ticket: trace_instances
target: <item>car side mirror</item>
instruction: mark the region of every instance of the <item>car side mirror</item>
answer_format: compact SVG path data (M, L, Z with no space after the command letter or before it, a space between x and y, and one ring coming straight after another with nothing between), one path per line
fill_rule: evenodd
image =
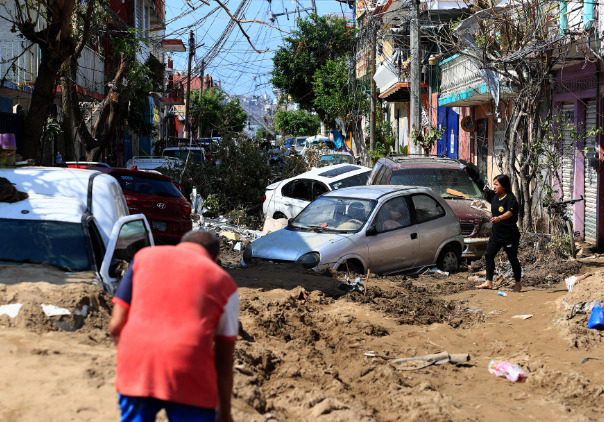
M367 228L366 232L366 236L376 236L378 233L377 229L375 225L371 225L371 226Z

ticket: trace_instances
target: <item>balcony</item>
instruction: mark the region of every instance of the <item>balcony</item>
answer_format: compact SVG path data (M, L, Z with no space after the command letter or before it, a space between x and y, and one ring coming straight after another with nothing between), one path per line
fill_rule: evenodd
M78 62L78 69L76 77L76 84L82 87L86 90L100 95L104 95L104 61L102 56L92 49L86 46L83 50Z
M495 90L500 97L508 96L512 94L506 83L500 82L501 77L493 73L489 83L487 83L488 76L486 72L478 67L473 61L466 56L459 55L455 55L441 63L441 78L440 97L438 101L439 106L453 107L460 106L472 106L484 103L494 99L491 90ZM492 89L488 89L490 84Z

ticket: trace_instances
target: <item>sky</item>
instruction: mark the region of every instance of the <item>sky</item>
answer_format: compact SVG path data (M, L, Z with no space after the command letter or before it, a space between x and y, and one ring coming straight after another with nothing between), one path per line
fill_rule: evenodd
M242 25L256 49L269 51L260 54L254 51L236 24L232 26L232 30L227 37L222 37L230 20L229 16L215 1L209 0L210 6L205 5L198 0L166 0L166 39L180 39L188 46L189 31L193 30L197 46L195 60L200 64L202 58L206 57L206 69L204 73L212 76L215 83L220 79L223 90L232 95L273 95L270 83L270 73L272 69L272 58L274 53L282 43L282 39L288 35L276 29L257 23L246 23ZM299 9L311 8L311 0L274 0L270 2L266 0L226 0L222 2L234 16L241 4L243 15L239 19L264 21L270 23L268 16L269 10L276 14L294 11L297 4ZM333 0L316 0L317 12L320 16L333 13L351 12L347 5ZM291 31L296 28L295 21L298 14L278 17L273 25L286 31ZM188 53L173 53L174 68L186 72L188 57ZM303 18L310 12L301 12Z

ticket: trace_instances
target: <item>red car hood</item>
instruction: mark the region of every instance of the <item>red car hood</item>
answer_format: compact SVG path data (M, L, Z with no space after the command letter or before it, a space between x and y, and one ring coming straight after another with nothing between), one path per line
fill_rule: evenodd
M447 199L446 201L460 221L488 221L490 218L489 205L484 211L479 209L474 208L471 206L474 201L479 201L481 200L461 199ZM483 202L486 204L486 201L480 201Z

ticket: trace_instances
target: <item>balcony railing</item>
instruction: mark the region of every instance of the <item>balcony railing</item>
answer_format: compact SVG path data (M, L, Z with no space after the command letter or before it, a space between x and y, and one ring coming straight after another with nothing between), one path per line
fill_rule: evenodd
M441 76L440 97L446 97L461 92L476 88L485 83L484 79L480 75L479 70L475 63L465 56L455 56L441 65Z
M78 70L76 78L76 83L81 86L90 91L102 94L104 93L104 61L102 56L92 49L86 46L83 51L78 61Z
M35 45L31 46L30 41L0 41L0 80L4 79L12 82L18 85L33 85L37 75L40 56L40 49Z

